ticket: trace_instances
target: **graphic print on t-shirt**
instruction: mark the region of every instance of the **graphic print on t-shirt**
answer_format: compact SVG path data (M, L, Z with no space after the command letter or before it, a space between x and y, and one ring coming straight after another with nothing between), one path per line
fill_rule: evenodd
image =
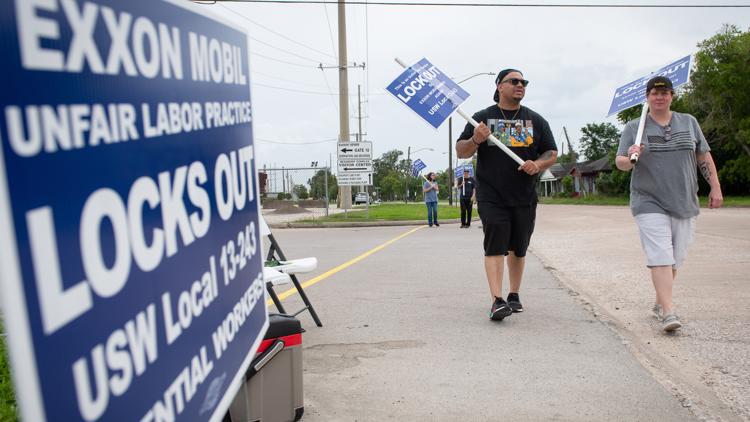
M533 143L533 125L531 120L520 120L488 119L487 124L491 132L500 142L509 147L530 147ZM487 144L494 146L490 143Z
M649 134L647 137L649 150L653 152L666 152L682 150L696 150L697 141L693 137L690 132L686 130L687 131L682 131L672 132L669 140L666 139L666 136L653 135Z

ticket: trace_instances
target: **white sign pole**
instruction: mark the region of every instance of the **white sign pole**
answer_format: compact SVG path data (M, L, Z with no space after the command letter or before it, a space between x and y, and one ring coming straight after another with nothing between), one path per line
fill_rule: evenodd
M641 144L641 140L645 127L645 123L647 116L649 108L648 103L644 102L637 132L635 140L635 145L640 146ZM630 160L634 165L638 161L639 153L635 153L630 156Z
M524 165L524 161L519 157L511 150L499 141L494 135L490 134L488 138L491 141L510 157L520 165ZM455 111L475 127L476 127L480 124L477 121L467 114L459 107ZM395 61L404 68L408 67L405 63L398 58L395 58Z

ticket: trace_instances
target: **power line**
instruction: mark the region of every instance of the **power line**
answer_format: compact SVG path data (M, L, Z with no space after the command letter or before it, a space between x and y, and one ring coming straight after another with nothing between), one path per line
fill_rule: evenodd
M286 40L308 49L332 58L336 59L336 57L315 48L309 46L293 39L273 30L259 23L258 23L244 15L223 5L224 4L219 3L220 6L229 11L249 22ZM215 0L214 4L217 2Z
M254 37L250 36L250 39L259 43L270 47L296 57L316 63L320 64L319 60L307 57L281 48L274 45L270 43L265 42ZM331 63L327 65L332 65Z
M333 37L332 30L332 26L330 22L329 15L327 9L326 3L323 3L324 7L324 12L328 26L329 31L329 35L331 43L332 51L335 55L336 54L336 49ZM338 60L338 55L336 55L336 59Z
M329 36L331 43L332 52L335 56L338 63L338 57L333 39L332 31L332 27L330 21L329 15L327 9L327 7L324 3L323 7L328 27ZM326 76L325 71L321 65L320 69L325 83L328 91L332 95L328 98L330 98L335 110L338 115L339 112L339 105L335 100L333 96L333 92L328 81Z
M293 145L304 145L317 144L331 142L338 141L338 138L334 138L322 140L303 142L287 142L275 140L270 140L256 137L255 140L265 143L279 144L295 146Z
M320 95L335 95L329 92L312 91L295 89L276 86L258 83L253 83L252 86L257 86L275 89L293 92L309 94Z
M255 79L255 75L259 75L268 78L288 83L300 85L315 88L323 88L322 86L315 84L306 83L295 80L284 78L279 77L279 76L257 71L258 70L251 70L251 75L253 75L253 79Z
M327 88L328 94L329 94L334 107L337 113L339 112L338 105L334 99L333 97L333 93L327 79L325 72L325 70L321 68L321 72Z
M393 2L360 0L347 0L346 5L353 5L402 6L433 6L438 7L442 6L451 7L505 7L528 8L750 8L750 4L739 5L723 4L618 4L596 3L589 4L581 3L573 3L567 4L561 3L553 4L531 3L533 4L511 3L453 3L419 2L391 1ZM318 0L217 0L224 1L256 3L295 4L330 4L334 5L338 3L337 1Z
M336 93L316 91L302 90L290 88L276 86L259 83L252 83L253 86L258 86L262 87L275 89L287 91L301 93L318 95L337 96L340 94ZM349 94L349 98L355 95L357 94Z
M269 56L254 52L251 52L251 55L261 57L270 60L286 64L300 67L311 68L317 68L317 66L311 66L313 65L292 62L279 59Z

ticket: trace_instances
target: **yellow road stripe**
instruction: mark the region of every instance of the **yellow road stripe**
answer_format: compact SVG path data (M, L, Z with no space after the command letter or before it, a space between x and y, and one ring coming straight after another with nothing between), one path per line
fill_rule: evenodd
M343 270L356 263L381 250L393 243L417 231L426 227L427 226L419 226L404 233L368 251L316 277L301 284L303 289L313 285ZM296 288L291 288L277 295L279 300L283 300L297 293ZM267 307L273 304L272 300L268 299L266 303Z

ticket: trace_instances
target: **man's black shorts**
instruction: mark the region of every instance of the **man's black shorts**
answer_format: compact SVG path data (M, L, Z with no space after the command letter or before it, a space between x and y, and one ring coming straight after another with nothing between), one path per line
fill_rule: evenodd
M534 230L536 211L536 204L517 207L505 207L489 202L480 201L478 207L480 218L482 222L484 234L484 246L485 256L508 255L508 251L513 251L516 257L524 257Z

